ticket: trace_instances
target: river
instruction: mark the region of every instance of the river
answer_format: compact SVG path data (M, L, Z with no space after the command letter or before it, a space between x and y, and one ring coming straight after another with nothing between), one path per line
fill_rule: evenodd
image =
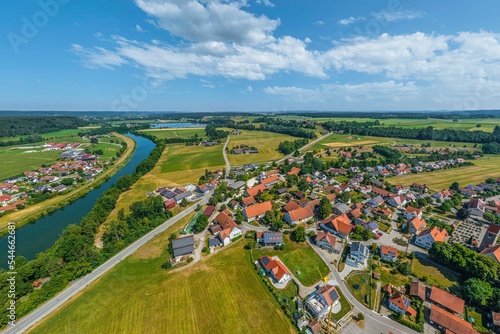
M16 256L22 255L29 260L34 259L37 254L50 248L61 235L64 229L71 224L79 224L83 217L87 215L93 207L95 202L104 191L108 190L117 179L123 175L131 174L139 163L146 158L155 146L153 142L142 137L129 134L126 135L136 141L136 149L128 163L109 179L100 186L74 202L36 221L32 224L25 225L16 231ZM0 239L0 251L3 259L0 263L0 267L7 267L7 236Z

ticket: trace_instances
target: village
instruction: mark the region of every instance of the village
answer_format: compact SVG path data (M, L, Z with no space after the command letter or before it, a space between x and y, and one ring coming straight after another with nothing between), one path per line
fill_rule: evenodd
M42 151L63 151L59 155L59 160L50 165L44 165L36 170L25 171L21 176L12 177L0 183L0 214L15 210L19 210L30 204L30 201L35 203L51 196L67 192L79 184L92 181L105 169L108 163L100 160L98 155L87 152L81 148L82 143L58 143L48 142L43 145L35 147L21 147L24 148L42 148Z
M400 275L413 258L417 257L439 266L428 253L434 243L458 243L477 254L492 259L495 269L500 271L500 225L493 223L500 218L500 179L489 179L477 185L454 186L434 193L424 184L392 185L384 181L384 177L426 172L459 166L466 161L460 158L411 165L403 163L361 168L356 166L303 173L303 167L310 156L288 157L282 165L270 164L263 166L252 164L229 170L210 172L210 182L174 188L159 188L153 195L163 196L166 210L179 205L185 206L205 195L215 194L207 206L202 208L183 231L183 235L171 241L172 258L168 267L173 268L200 260L201 253L219 252L225 247L242 238L248 240L247 248L265 254L270 250L276 250L277 254L288 247L287 243L307 242L327 265L331 272L324 277L316 275L316 284L305 286L301 281L301 271L292 271L279 255L263 255L254 259L254 265L276 291L283 289L291 282L299 287L292 315L299 331L316 334L325 330L338 330L350 325L349 319L363 319L363 310L374 310L419 332L480 333L473 328L474 317L466 317L469 309L464 300L441 288L413 276L408 284L396 285L389 279L381 280L380 270ZM500 314L488 311L483 321L488 330L499 330ZM367 273L362 283L354 283L359 275ZM350 160L349 152L342 150L339 154ZM346 288L355 299L347 300ZM197 225L202 219L206 224Z

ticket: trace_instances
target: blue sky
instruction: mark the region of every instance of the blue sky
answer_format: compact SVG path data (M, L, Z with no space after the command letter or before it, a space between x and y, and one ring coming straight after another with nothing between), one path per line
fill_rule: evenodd
M30 1L6 0L0 15L0 93L0 109L11 110L213 111L362 110L452 110L500 108L500 2L492 0L483 0L480 6L470 1L390 0L351 1L329 0L198 0L50 0Z

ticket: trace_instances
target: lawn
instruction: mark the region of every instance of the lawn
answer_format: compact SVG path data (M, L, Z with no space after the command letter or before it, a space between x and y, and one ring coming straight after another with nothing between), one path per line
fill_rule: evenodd
M31 152L29 151L34 151L33 149L17 150L13 150L12 147L0 147L0 161L2 161L2 167L0 170L0 180L15 176L24 172L37 169L44 164L51 164L56 161L61 151Z
M306 242L298 243L291 241L289 237L284 235L285 250L263 250L259 256L254 252L254 257L266 255L273 256L279 256L280 259L302 284L306 286L312 286L330 273L329 268L319 256Z
M485 326L488 324L488 319L486 315L486 314L479 309L473 308L475 307L466 306L465 309L465 320L469 322L470 318L474 319L473 324L472 322L474 329L475 329L480 332L485 333L489 333L489 329Z
M370 272L355 272L349 275L346 281L347 285L351 292L357 300L363 304L371 309L372 302L375 294L375 290L370 287ZM366 301L366 295L370 296L368 304Z
M298 138L282 134L261 131L239 130L241 135L230 135L230 140L227 146L229 150L236 146L245 145L251 147L255 147L259 150L259 154L238 155L228 154L228 158L231 164L232 165L239 166L247 164L277 160L283 157L283 154L277 151L278 146L280 142L297 140ZM229 129L224 129L227 131L232 131Z
M142 248L134 255L125 260L61 309L44 320L32 333L213 333L219 332L236 333L295 333L295 329L279 308L276 302L248 261L241 243L234 245L220 253L206 257L202 262L178 272L168 272L160 267L169 255L166 249L170 229Z
M412 263L412 271L415 276L421 280L426 282L431 285L436 285L443 289L445 289L457 284L462 280L457 276L448 271L443 270L436 267L429 262L419 258L415 258ZM428 277L424 280L423 277Z
M350 304L346 298L343 294L338 286L336 286L336 289L340 297L340 299L341 311L337 313L332 313L331 318L337 322L343 318L352 308Z
M414 182L427 185L431 190L438 191L449 188L450 184L456 181L462 186L465 186L469 184L477 184L484 181L489 177L500 177L500 155L486 155L480 159L471 161L475 166L467 166L456 168L416 174L411 174L399 177L393 177L387 178L387 181L393 184L397 184L410 185Z

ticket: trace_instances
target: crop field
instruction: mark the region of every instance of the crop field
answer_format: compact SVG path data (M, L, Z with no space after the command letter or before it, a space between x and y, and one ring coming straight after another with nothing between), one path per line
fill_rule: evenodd
M160 139L179 138L186 138L194 137L196 133L200 138L206 138L205 129L203 128L168 128L164 129L156 129L142 130L142 132L146 132Z
M485 155L483 158L471 161L475 166L466 166L457 168L414 174L409 174L404 176L387 178L387 181L393 184L397 184L410 185L414 182L427 185L432 190L438 191L449 188L452 182L458 182L460 186L465 186L469 184L476 184L484 181L490 177L500 177L500 155Z
M175 144L169 145L169 149L166 161L162 162L161 171L163 173L182 171L189 173L189 170L211 168L224 165L224 159L222 154L223 144L211 146L187 146L184 144Z
M231 164L232 165L239 166L247 164L271 161L280 159L284 156L279 152L277 150L279 143L287 140L290 141L297 140L298 138L282 134L260 131L240 130L240 135L230 135L230 140L227 146L229 150L235 146L246 145L250 147L255 147L259 150L259 154L239 154L241 155L228 154L228 158Z
M170 333L281 333L296 333L294 329L262 282L245 255L242 243L235 244L219 253L207 257L193 266L176 272L166 272L160 265L168 259L167 247L170 230L160 235L116 267L57 312L50 316L34 329L31 333ZM177 224L178 230L183 224Z

